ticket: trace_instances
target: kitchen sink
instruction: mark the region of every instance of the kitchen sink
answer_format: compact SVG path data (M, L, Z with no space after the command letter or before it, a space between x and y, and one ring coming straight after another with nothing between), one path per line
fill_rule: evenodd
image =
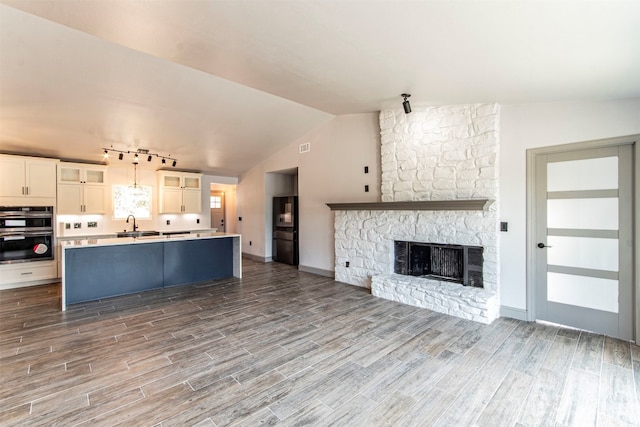
M118 232L117 235L118 238L127 237L132 237L134 238L146 236L156 236L160 235L160 232L156 231L130 231L126 232Z

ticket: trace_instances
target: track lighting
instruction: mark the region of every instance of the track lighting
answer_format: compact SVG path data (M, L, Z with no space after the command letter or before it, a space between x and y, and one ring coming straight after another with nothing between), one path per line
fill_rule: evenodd
M404 99L404 100L402 104L404 109L405 114L407 114L411 113L411 108L410 103L408 100L408 98L412 95L404 93L401 95Z
M109 153L114 152L118 153L118 159L123 160L125 154L134 154L133 163L138 164L140 160L140 155L147 155L147 161L150 162L153 160L153 157L160 158L163 166L167 164L167 160L172 161L172 165L174 168L177 164L177 159L170 156L172 155L166 156L151 152L147 149L138 149L135 151L127 151L115 149L114 150L113 146L109 148L103 148L103 156L105 160L109 160Z

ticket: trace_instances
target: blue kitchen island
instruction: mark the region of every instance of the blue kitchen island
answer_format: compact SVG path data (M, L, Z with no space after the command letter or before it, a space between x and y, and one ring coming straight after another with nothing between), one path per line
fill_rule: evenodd
M116 238L62 241L62 311L71 304L166 287L202 282L230 277L241 277L241 237L237 234L213 232L178 235L149 236L133 238Z

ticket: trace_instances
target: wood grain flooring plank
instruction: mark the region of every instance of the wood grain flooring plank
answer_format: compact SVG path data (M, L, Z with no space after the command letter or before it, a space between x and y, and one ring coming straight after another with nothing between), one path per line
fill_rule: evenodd
M557 334L548 351L542 364L542 368L551 370L562 373L566 375L573 360L574 355L577 348L578 340L570 338Z
M563 389L566 374L542 368L534 380L530 391L523 404L521 412L518 418L518 425L532 427L552 427L556 425L555 417Z
M598 410L599 415L602 414L607 416L614 420L633 425L640 425L640 413L635 395L635 387L632 374L630 368L627 368L605 362L602 366L602 373L600 377L600 386Z
M604 337L601 335L597 335L589 332L583 331L580 336L571 367L599 375L603 358L604 344Z
M354 426L361 425L362 414L368 414L376 407L377 403L372 401L361 395L357 395L351 398L346 398L346 402L327 416L316 423L317 426Z
M461 358L459 362L453 366L451 370L446 373L434 386L450 395L457 395L468 383L470 378L474 377L489 359L491 355L485 351L474 347Z
M31 403L27 403L7 409L0 410L0 421L3 426L19 426L26 425L31 421L27 421L31 415L30 411L31 407Z
M558 406L558 410L556 416L556 422L563 426L591 426L596 424L597 415L599 376L589 372L582 370L571 368L568 373L563 392Z
M280 422L281 425L289 427L300 427L312 425L317 425L321 420L325 419L334 411L318 399L311 399L299 409Z
M375 407L371 411L363 422L372 426L393 426L398 425L399 420L406 415L409 410L416 404L416 400L413 398L403 394L402 392L397 391L391 393Z
M632 365L631 346L629 342L609 337L605 337L603 361L624 368L630 369Z
M514 424L520 411L524 400L528 395L533 383L533 376L527 374L514 369L511 369L485 408L477 421L478 426L492 427L498 425L510 426Z
M630 343L631 353L632 359L635 361L640 361L640 346L639 346L634 343Z
M515 369L523 373L535 376L542 367L552 342L546 339L540 337L534 333L531 337L525 344L521 352L519 357L514 366Z
M423 397L417 401L397 423L398 426L415 427L429 427L435 425L445 412L453 410L456 411L459 409L451 406L456 396L438 389L434 387L425 393Z

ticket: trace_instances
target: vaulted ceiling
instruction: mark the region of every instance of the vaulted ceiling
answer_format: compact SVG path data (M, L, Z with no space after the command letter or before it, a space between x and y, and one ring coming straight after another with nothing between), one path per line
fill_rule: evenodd
M640 97L640 1L526 0L522 1L380 0L90 0L0 0L0 151L99 161L102 146L131 151L141 147L178 158L180 168L233 177L337 115L400 108L400 93L410 92L413 106L485 102L518 103L597 100Z

